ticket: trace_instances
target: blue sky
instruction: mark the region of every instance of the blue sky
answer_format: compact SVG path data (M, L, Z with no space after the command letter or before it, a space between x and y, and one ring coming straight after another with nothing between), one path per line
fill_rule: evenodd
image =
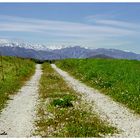
M0 38L2 38L22 40L33 43L45 44L49 47L69 46L79 45L83 47L94 48L113 48L140 53L140 7L140 3L0 3Z

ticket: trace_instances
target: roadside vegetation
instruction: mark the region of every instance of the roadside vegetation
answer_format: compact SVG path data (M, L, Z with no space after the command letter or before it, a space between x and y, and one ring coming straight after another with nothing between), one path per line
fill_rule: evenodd
M67 59L60 61L56 62L57 66L64 70L68 72L75 77L88 85L95 88L99 90L103 93L112 97L114 100L124 104L124 105L133 110L137 113L140 114L140 62L135 60L127 60L107 59Z
M14 57L0 56L0 112L4 105L5 105L7 100L10 99L10 95L14 94L22 86L26 80L28 80L33 73L34 73L35 67L35 63L33 61L26 59L18 58Z
M48 137L104 137L107 135L111 135L116 132L117 132L116 128L112 127L108 123L104 121L99 119L99 116L95 114L90 110L90 106L87 104L81 99L83 97L79 94L75 92L72 88L68 87L66 83L52 68L48 63L45 63L41 66L43 66L43 74L40 81L39 99L40 101L38 105L37 114L37 118L35 123L36 127L36 129L34 133L35 136Z

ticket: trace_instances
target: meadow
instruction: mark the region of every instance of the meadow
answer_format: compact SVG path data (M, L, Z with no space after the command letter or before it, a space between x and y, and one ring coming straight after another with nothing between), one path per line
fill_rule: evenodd
M16 93L24 83L25 81L29 79L32 74L34 73L35 67L35 63L33 61L26 59L14 57L2 56L0 58L0 112L5 105L7 100L10 99L10 95L12 95Z
M57 60L56 65L62 69L68 72L72 75L86 84L94 88L99 90L102 93L110 96L114 100L121 103L140 115L140 62L135 60L128 60L108 59L66 59L64 60L58 61Z

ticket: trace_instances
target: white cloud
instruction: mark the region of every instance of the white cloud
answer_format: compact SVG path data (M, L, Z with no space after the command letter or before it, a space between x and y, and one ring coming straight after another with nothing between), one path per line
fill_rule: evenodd
M101 23L97 25L92 25L79 23L62 21L48 20L43 20L24 18L19 17L3 16L4 15L0 16L0 21L3 21L1 22L0 23L0 31L7 31L26 32L37 32L49 34L49 33L55 35L56 33L56 35L71 36L75 37L79 36L83 37L83 36L102 35L111 35L109 34L116 35L127 35L136 32L129 29L124 29L116 27L111 27L108 25L113 24L117 25L117 20L115 23L115 21L101 20L97 20L96 23ZM102 26L101 24L106 25L108 26ZM118 22L119 24L121 23L119 22Z
M105 15L87 16L89 17L85 19L94 19L92 23L80 23L63 21L36 19L20 17L10 16L0 15L0 31L7 32L14 32L22 34L23 33L31 33L32 36L38 36L38 38L43 38L47 40L52 40L49 42L55 42L54 46L59 45L65 44L68 45L74 45L74 44L86 46L86 47L91 46L96 46L98 47L115 45L114 46L128 45L132 40L127 41L122 39L125 38L130 38L139 35L140 27L138 24L134 23L130 23L123 21L105 18ZM15 34L13 34L14 36L15 38ZM51 45L49 46L53 46L53 44Z
M126 21L118 20L115 19L114 15L110 14L106 15L108 14L101 14L97 15L91 15L84 18L89 22L99 25L112 26L110 27L125 29L133 30L137 30L140 29L140 26L138 22L137 24L135 23Z
M137 24L133 23L129 23L125 21L124 23L124 21L112 20L108 19L110 20L106 19L107 20L96 20L95 22L99 24L106 25L110 26L108 25L113 26L119 27L126 28L134 30L136 30L140 29L140 26Z

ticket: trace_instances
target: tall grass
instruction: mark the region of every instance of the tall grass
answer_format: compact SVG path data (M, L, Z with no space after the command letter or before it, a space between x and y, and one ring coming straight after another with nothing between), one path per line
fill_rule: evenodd
M123 104L136 112L140 114L140 62L135 60L125 60L105 59L65 59L67 60L63 60L56 63L58 67L59 67L67 71L74 76L89 85L95 88L100 90L101 92L110 96L116 101L123 103Z
M4 106L7 100L9 99L9 95L14 94L23 84L34 72L35 66L34 62L30 61L31 60L24 59L13 57L2 56L2 63L0 69L0 111Z

